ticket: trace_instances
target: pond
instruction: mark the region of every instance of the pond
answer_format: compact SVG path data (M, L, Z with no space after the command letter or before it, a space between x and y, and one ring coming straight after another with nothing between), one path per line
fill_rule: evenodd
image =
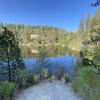
M25 64L27 70L29 71L36 72L36 71L41 69L41 67L49 68L48 69L48 70L54 73L58 70L62 70L64 68L65 71L69 73L67 74L70 74L71 75L73 71L73 65L75 64L76 60L75 56L72 56L71 51L72 50L69 50L67 46L61 46L63 45L55 46L46 46L43 45L39 46L22 46L21 49Z
M33 47L29 48L31 47L25 47L21 48L22 55L24 59L23 59L25 64L26 70L26 72L37 72L38 70L40 71L43 67L48 69L49 72L51 72L55 73L60 70L64 70L65 71L71 76L73 72L73 65L75 65L76 61L76 57L71 55L71 54L68 53L68 51L67 47L54 47L38 48L36 49L40 52L36 53L37 52L33 53L33 51L32 53ZM36 47L34 50L35 52Z
M73 71L73 66L74 66L76 62L76 58L73 56L66 56L68 55L64 56L53 57L42 59L44 58L28 58L24 59L25 65L27 70L32 71L34 71L40 67L41 67L40 65L39 67L40 63L42 66L43 67L45 67L49 69L47 70L54 72L58 69L62 67L64 68L66 72L67 72L71 75Z

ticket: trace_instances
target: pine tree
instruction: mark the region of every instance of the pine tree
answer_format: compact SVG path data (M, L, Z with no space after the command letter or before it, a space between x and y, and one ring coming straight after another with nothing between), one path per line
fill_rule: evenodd
M17 81L17 76L18 78L17 73L18 69L22 69L24 68L24 64L21 56L21 52L20 50L18 41L14 35L13 32L10 31L6 28L4 26L0 32L0 66L1 64L0 68L4 68L2 69L7 70L7 76L10 76L8 77L9 81L10 82L14 80Z
M100 51L99 53L100 49L100 10L97 10L96 14L92 19L92 21L90 33L91 33L90 38L87 42L87 46L85 43L84 46L84 47L82 51L83 51L82 54L83 52L84 64L92 65L96 68L98 69L99 75L100 73L100 60L99 62L100 56Z
M90 35L91 31L92 18L90 14L88 14L86 21L86 29L85 36L86 42L88 40L91 34Z
M83 17L80 21L79 30L78 30L80 37L83 42L84 38L83 40L84 36L83 38L84 35L84 22Z

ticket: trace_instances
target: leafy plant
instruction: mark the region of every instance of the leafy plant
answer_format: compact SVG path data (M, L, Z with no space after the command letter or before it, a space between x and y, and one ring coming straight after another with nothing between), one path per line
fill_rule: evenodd
M12 96L14 92L15 88L15 84L14 83L10 83L6 81L2 82L0 82L0 100L11 100L12 98Z
M29 73L28 73L26 81L27 83L27 85L34 85L35 83L35 73L31 72Z
M43 68L41 72L41 79L45 79L49 77L50 76L47 68Z
M62 78L61 76L61 82L62 80L65 84L68 80L68 74L66 73L65 72Z
M97 72L98 70L92 67L87 67L89 68L85 67L80 70L80 74L75 78L72 84L72 86L73 90L79 94L84 97L85 100L99 100L100 96L99 93L100 95L100 76L96 74L98 73Z
M40 74L35 74L34 77L34 82L36 83L40 82L41 78L40 80Z

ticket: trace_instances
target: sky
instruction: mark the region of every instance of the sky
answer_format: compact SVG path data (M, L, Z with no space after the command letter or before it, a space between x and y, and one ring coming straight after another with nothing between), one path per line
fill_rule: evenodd
M69 31L73 31L77 30L81 18L86 18L86 17L90 12L93 16L95 13L96 9L95 7L91 7L91 5L90 5L93 0L0 0L0 22L7 23L19 24L34 25L40 25L44 26L45 25L52 26L64 29Z

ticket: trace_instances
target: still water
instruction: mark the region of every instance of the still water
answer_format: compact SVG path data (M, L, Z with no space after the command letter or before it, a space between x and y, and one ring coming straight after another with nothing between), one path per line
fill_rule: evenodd
M72 74L73 69L73 65L75 65L76 60L74 56L60 56L56 57L51 57L44 60L48 60L45 62L44 63L44 67L46 64L45 63L47 63L49 64L45 67L47 67L49 71L54 71L58 68L60 67L64 67L65 70L70 74ZM25 65L27 70L29 70L34 71L38 66L38 62L39 64L42 60L43 62L43 59L41 60L42 59L38 60L37 58L26 58L28 59L24 59Z

